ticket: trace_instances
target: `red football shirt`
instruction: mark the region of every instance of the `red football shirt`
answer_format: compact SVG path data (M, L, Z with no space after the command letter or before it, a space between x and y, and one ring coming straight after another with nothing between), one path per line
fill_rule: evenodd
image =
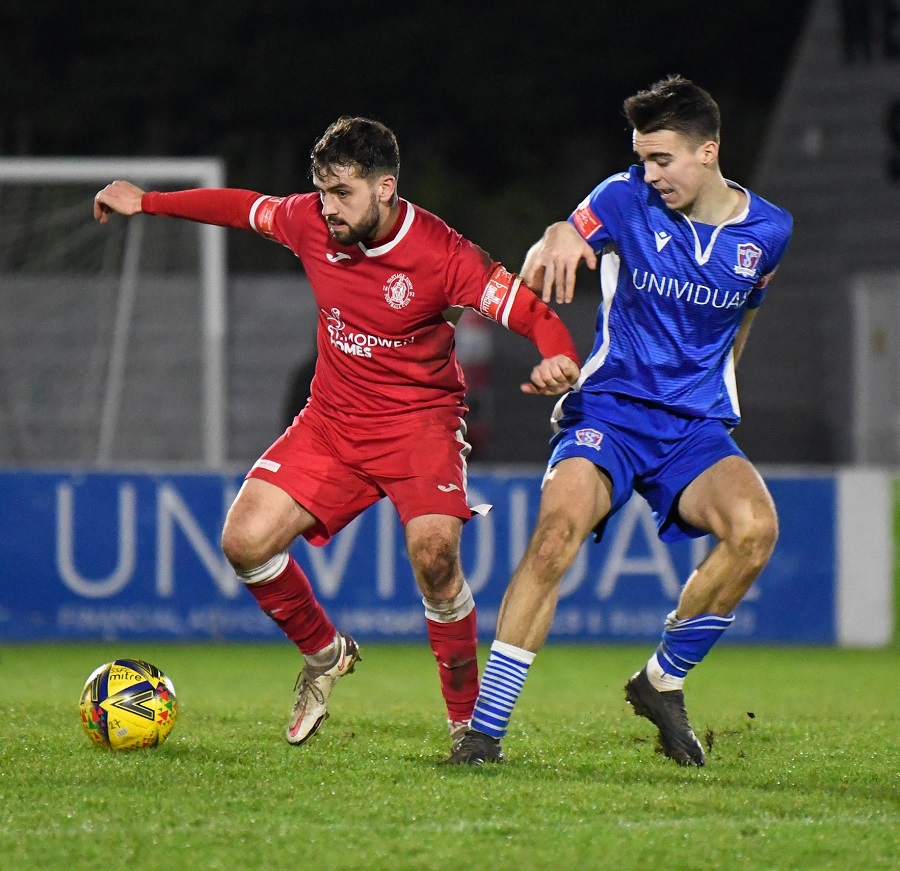
M563 354L579 361L572 338L558 317L513 275L434 215L400 199L400 214L390 234L372 244L341 245L333 239L322 216L319 193L274 197L236 189L148 192L141 197L144 212L248 229L282 243L301 259L318 306L317 340L319 356L311 390L311 403L328 417L347 422L363 417L371 422L440 409L459 415L465 412L463 375L455 355L454 324L466 305L529 338L537 345L545 358Z
M346 247L334 241L322 217L319 194L309 193L280 198L266 197L256 201L250 215L251 226L263 235L281 242L301 259L318 305L318 339L319 359L311 393L312 401L322 412L338 418L365 417L384 418L436 409L449 409L461 415L464 411L465 382L455 354L453 324L460 314L451 307L469 306L479 310L492 274L500 265L434 215L402 200L400 214L390 234L371 248L362 243Z

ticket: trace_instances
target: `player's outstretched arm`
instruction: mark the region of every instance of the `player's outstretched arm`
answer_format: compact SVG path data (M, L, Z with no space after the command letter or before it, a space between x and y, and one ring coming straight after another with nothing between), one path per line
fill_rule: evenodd
M558 395L565 392L578 380L580 369L577 363L565 355L560 354L550 358L545 358L532 370L530 382L521 385L521 391L528 394L543 395Z
M539 241L529 249L520 274L524 282L532 288L542 288L542 301L549 304L555 291L556 303L570 303L573 298L577 268L582 260L593 270L597 265L596 254L571 223L563 221L549 226Z
M477 308L484 315L500 322L509 329L531 340L544 359L532 370L530 382L521 385L522 391L529 394L556 395L564 392L576 382L580 374L579 356L572 336L558 315L516 276L498 265Z
M123 215L130 216L142 212L141 200L145 191L127 181L117 180L103 188L95 197L93 210L94 218L103 224L107 223L110 211Z

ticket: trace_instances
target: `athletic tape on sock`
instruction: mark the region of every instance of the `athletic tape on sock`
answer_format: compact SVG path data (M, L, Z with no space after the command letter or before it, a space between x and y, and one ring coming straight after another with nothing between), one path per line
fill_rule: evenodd
M303 655L307 664L314 667L327 668L333 665L338 660L341 648L341 642L339 634L335 632L332 642L324 648L316 653Z
M245 585L252 585L266 582L272 580L280 575L284 571L288 564L289 556L287 552L282 552L277 554L257 568L246 570L235 570L238 577Z
M444 623L452 623L464 619L476 608L474 598L468 583L464 581L459 593L453 600L445 601L430 599L423 596L422 601L425 608L426 618L435 622Z

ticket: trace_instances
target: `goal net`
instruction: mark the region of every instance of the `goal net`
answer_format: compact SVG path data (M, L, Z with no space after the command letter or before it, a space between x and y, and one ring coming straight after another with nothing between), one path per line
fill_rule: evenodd
M217 159L56 159L0 158L0 465L42 466L59 464L98 467L179 462L221 468L226 456L225 361L225 253L223 228L137 216L127 219L112 214L106 226L92 220L93 197L101 187L118 177L155 190L223 186L223 166Z

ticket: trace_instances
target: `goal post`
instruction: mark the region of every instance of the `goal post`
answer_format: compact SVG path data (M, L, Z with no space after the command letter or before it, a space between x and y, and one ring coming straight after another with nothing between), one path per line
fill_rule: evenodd
M6 325L0 334L7 355L0 350L0 426L0 462L27 465L63 462L107 466L114 462L139 463L175 459L220 469L227 461L226 340L227 317L226 294L227 275L224 228L194 224L176 231L181 241L172 244L168 237L151 241L147 218L120 219L117 229L92 227L92 194L114 179L127 179L144 188L224 187L224 162L216 158L52 158L0 157L0 303ZM197 434L194 440L191 425L183 428L192 447L166 447L178 440L178 421L165 399L176 394L180 385L160 382L149 396L157 408L142 408L152 426L155 415L168 420L170 429L159 426L155 443L128 438L121 414L128 386L141 388L155 355L172 370L167 377L190 381L195 372L167 342L154 341L162 334L182 332L181 345L195 341L196 372L199 383ZM177 292L170 292L173 308L163 323L150 328L140 367L134 360L139 341L133 329L137 318L149 319L166 294L153 285L142 300L136 295L152 276L167 275L165 289L180 270L199 291L195 334L192 339L181 322ZM55 411L80 425L52 433ZM80 319L85 323L83 340L66 320ZM101 285L107 286L106 297L93 303L91 295ZM151 404L146 395L129 400L135 408ZM45 315L58 321L52 329L42 322ZM96 312L74 314L94 305ZM48 364L57 354L56 369Z

